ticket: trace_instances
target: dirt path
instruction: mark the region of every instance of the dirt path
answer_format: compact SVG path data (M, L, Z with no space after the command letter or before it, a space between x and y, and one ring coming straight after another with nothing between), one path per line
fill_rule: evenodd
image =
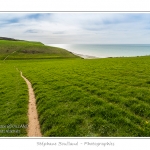
M3 61L5 61L9 56L8 54L4 59ZM15 53L17 51L13 51L11 54Z
M24 80L25 80L28 87L29 95L29 99L28 114L29 122L27 131L28 133L28 137L42 137L41 130L40 132L40 127L38 119L38 116L36 108L36 101L35 96L31 83L23 76L21 71L20 70L21 76Z

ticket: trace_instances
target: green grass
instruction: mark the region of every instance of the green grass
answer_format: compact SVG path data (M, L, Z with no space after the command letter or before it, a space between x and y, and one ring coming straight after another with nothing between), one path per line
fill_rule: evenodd
M0 108L0 136L7 137L19 137L26 136L27 134L27 130L26 132L28 121L27 115L28 107L28 95L27 87L22 78L20 78L20 74L16 69L11 63L6 63L0 62Z
M66 136L78 136L85 137L90 136L123 137L150 137L150 72L149 68L150 62L150 57L136 57L134 58L113 58L90 60L85 60L77 59L63 60L59 59L49 60L19 61L17 66L32 83L36 96L37 102L37 106L41 128L43 136ZM9 61L13 64L16 61Z
M64 49L55 47L47 46L39 42L20 41L0 40L0 41L0 59L3 60L7 57L7 60L25 59L39 59L43 58L47 59L54 58L72 58L78 57L73 54L70 52Z
M0 77L0 121L0 136L18 136L16 137L27 136L27 132L24 126L28 124L27 112L28 110L28 93L27 86L24 80L20 77L20 73L16 69L16 67L23 72L23 75L29 79L33 86L35 92L37 107L42 134L43 136L54 137L85 137L89 136L100 137L150 137L150 68L150 57L147 56L143 57L119 58L113 58L86 60L80 59L67 51L62 49L46 46L39 42L16 41L0 40L0 70L1 68ZM11 131L16 133L6 133ZM68 59L59 59L61 58L70 58ZM6 60L2 60L8 56ZM22 127L15 127L25 125Z

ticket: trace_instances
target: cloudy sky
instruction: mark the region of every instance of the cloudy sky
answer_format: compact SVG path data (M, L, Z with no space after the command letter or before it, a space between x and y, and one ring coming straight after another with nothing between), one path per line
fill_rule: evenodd
M150 13L97 13L66 13L62 12L58 13L23 13L0 13L0 37L9 37L19 39L44 42L42 43L47 44L88 44L86 43L93 44L150 44Z

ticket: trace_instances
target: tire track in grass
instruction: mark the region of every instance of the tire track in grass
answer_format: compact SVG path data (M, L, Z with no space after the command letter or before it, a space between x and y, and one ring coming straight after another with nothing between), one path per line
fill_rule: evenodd
M21 70L20 72L21 76L25 81L28 87L29 95L29 99L28 114L29 122L27 131L28 133L28 137L42 137L41 131L40 130L40 126L38 118L38 116L36 108L36 101L34 92L31 84L28 79L27 79L23 76Z

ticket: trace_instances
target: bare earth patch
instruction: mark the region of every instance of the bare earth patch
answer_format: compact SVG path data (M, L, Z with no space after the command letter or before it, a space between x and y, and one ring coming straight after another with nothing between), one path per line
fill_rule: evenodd
M28 133L28 137L42 137L42 135L40 129L40 125L38 120L38 116L36 108L36 101L34 92L31 84L22 74L22 72L19 73L21 73L21 77L25 80L28 87L29 95L29 99L28 114L29 122L27 131Z

